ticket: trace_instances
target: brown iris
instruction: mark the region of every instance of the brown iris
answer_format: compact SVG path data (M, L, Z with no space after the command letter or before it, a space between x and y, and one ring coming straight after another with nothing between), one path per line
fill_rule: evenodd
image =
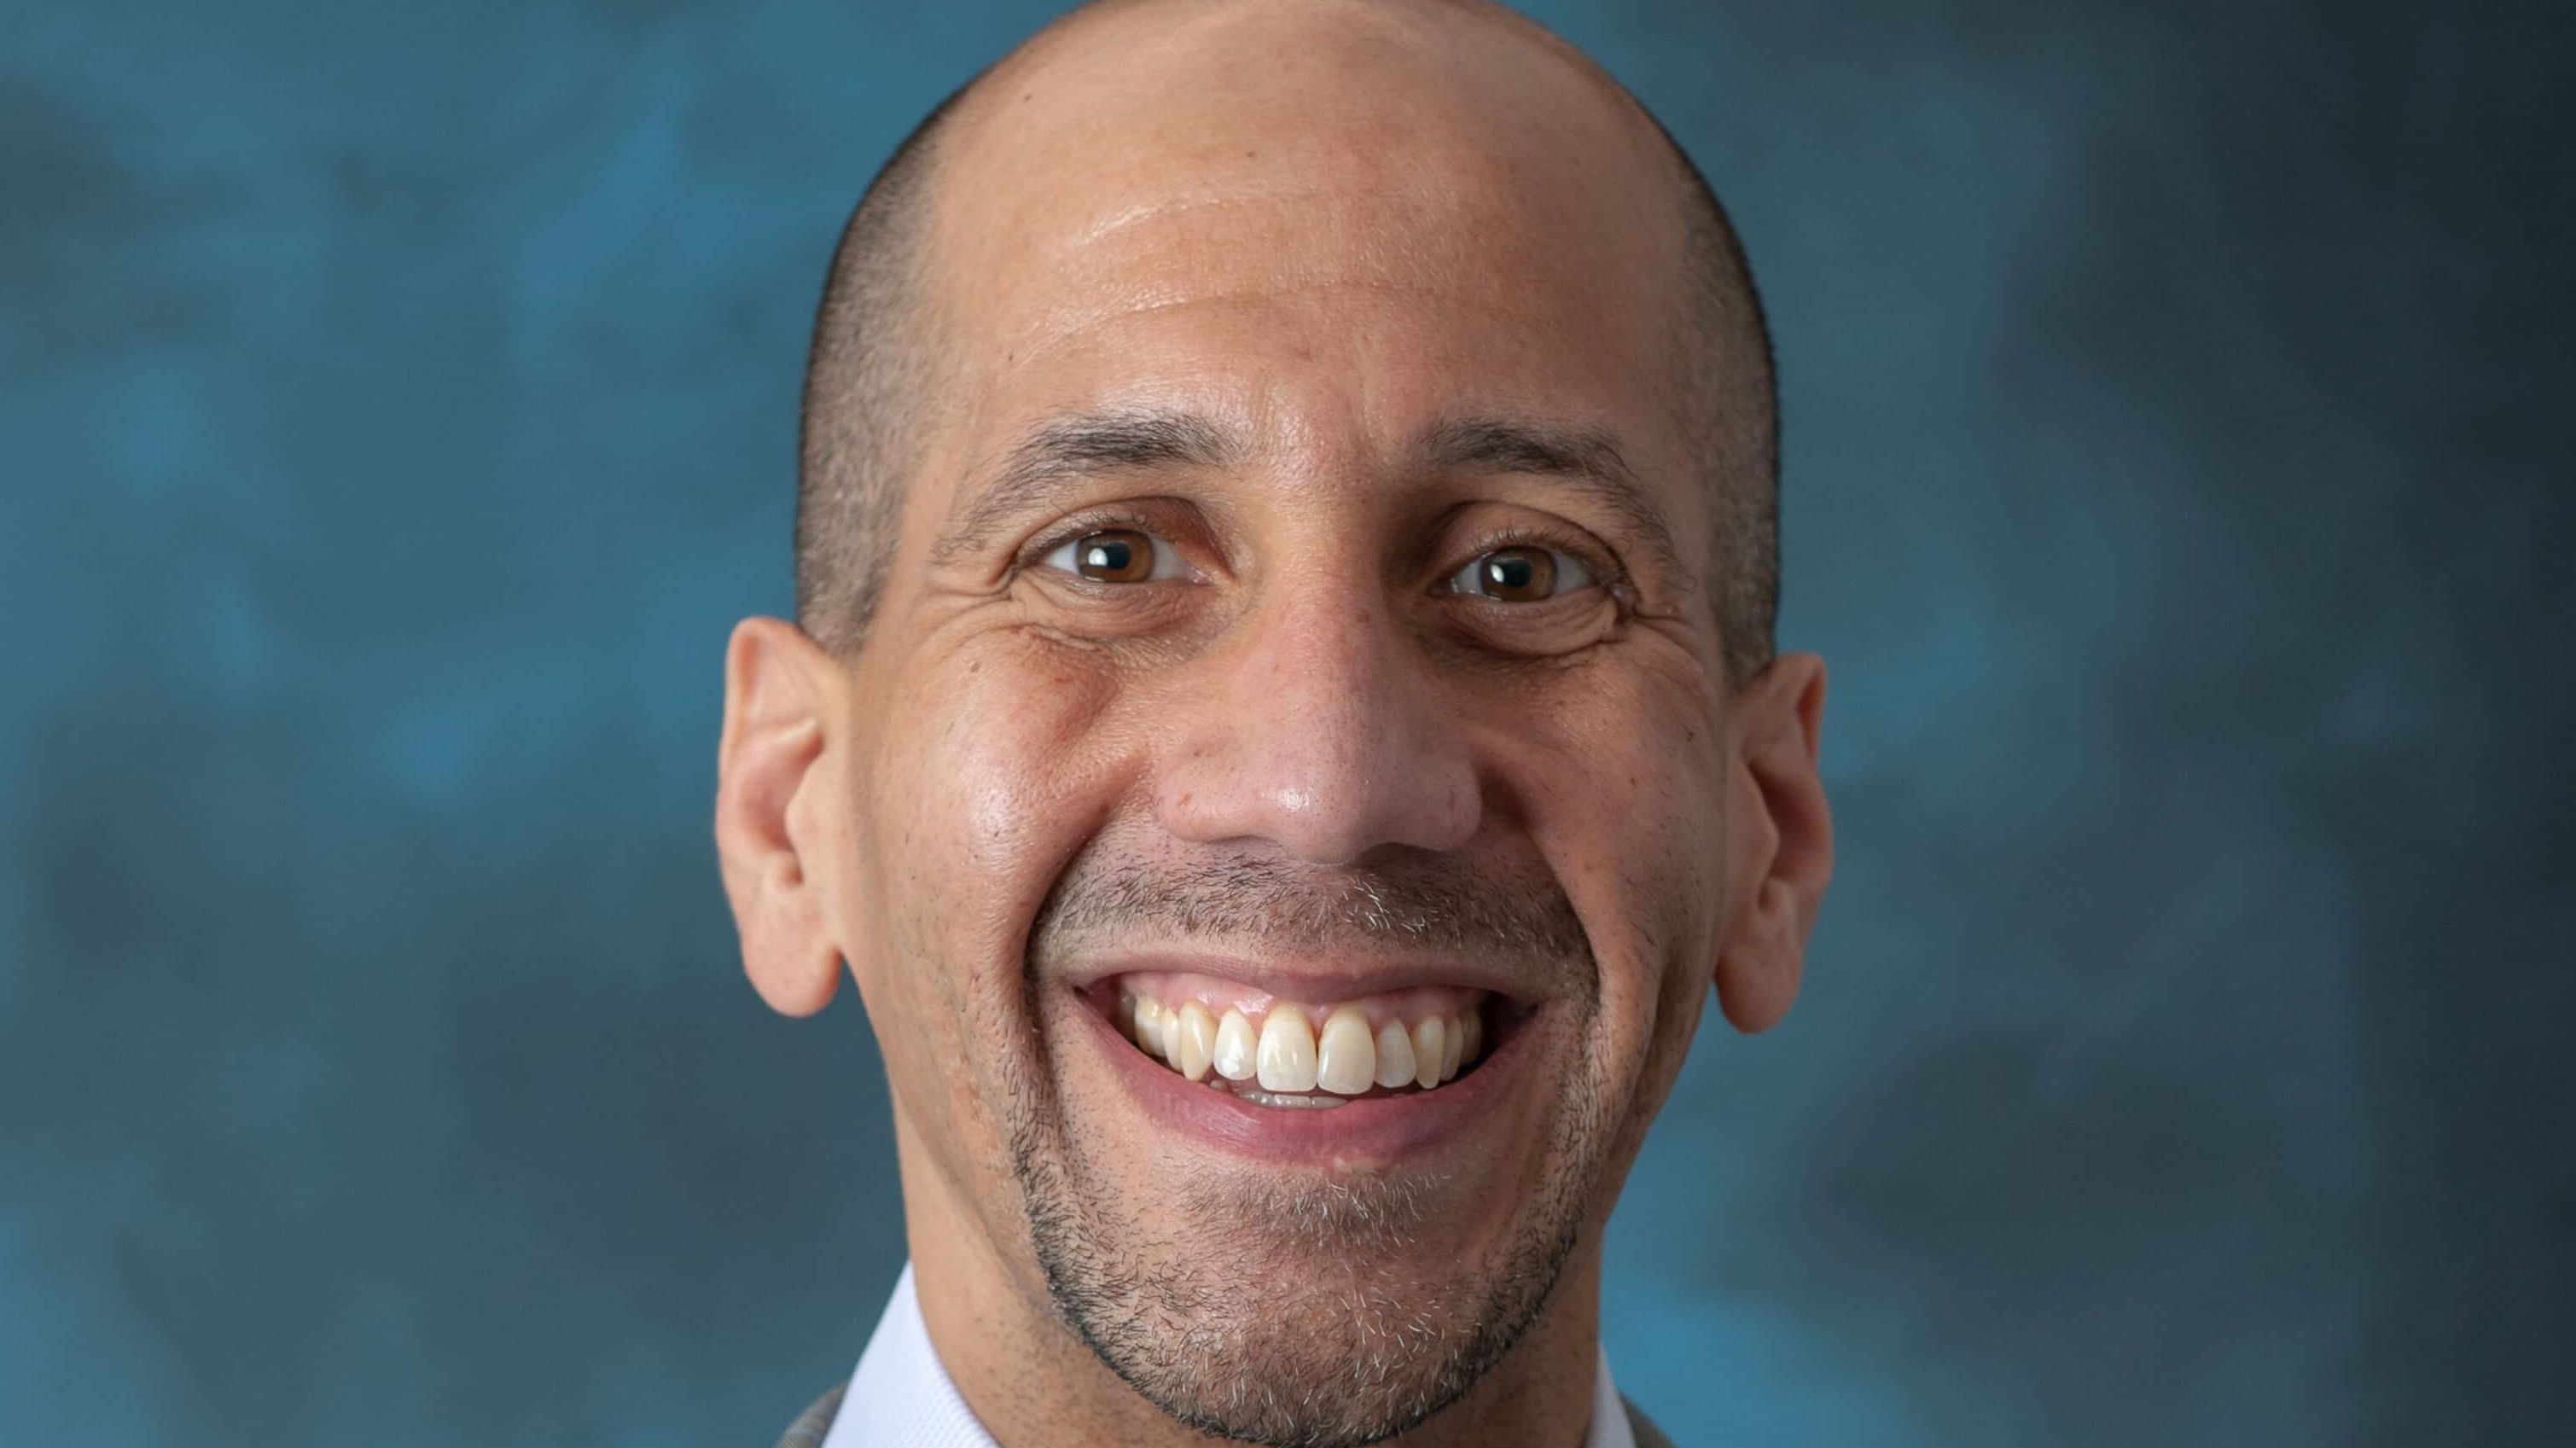
M1512 602L1537 602L1552 597L1557 571L1553 555L1548 549L1532 547L1510 547L1493 551L1476 561L1475 574L1482 593L1491 598Z
M1140 531L1112 528L1086 535L1075 543L1075 564L1080 575L1092 580L1115 583L1145 582L1153 574L1155 562L1154 542Z

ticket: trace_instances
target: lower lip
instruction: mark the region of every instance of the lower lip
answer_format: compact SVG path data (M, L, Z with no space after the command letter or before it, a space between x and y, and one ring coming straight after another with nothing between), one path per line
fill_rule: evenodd
M1351 1099L1332 1107L1264 1107L1242 1100L1226 1090L1190 1080L1149 1058L1121 1036L1101 1013L1077 997L1068 1003L1127 1092L1160 1124L1245 1157L1367 1168L1426 1153L1492 1115L1516 1065L1524 1029L1514 1031L1470 1072L1434 1089L1394 1096Z

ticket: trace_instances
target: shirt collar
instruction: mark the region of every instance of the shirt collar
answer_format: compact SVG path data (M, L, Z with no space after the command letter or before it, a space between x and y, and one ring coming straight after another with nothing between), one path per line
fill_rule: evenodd
M999 1448L965 1403L931 1343L920 1308L912 1268L907 1264L853 1375L822 1448ZM1631 1427L1613 1381L1605 1353L1597 1353L1592 1413L1583 1448L1636 1448Z

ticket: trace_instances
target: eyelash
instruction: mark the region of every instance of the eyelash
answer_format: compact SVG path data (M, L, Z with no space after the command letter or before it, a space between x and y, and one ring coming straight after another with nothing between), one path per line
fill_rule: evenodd
M1105 512L1078 517L1037 536L1020 550L1012 565L1015 572L1034 569L1059 548L1095 533L1111 530L1131 530L1149 535L1165 546L1178 547L1169 540L1169 530L1164 524L1131 512Z
M1595 583L1623 605L1630 598L1627 574L1607 552L1571 529L1559 530L1533 526L1520 526L1497 530L1477 538L1466 550L1450 554L1458 562L1437 573L1435 587L1443 587L1467 563L1492 552L1512 547L1535 547L1561 551L1581 560L1592 573ZM1108 511L1074 518L1041 534L1022 547L1013 564L1014 572L1032 570L1058 549L1093 533L1117 528L1146 533L1164 546L1178 547L1168 539L1166 526L1135 511Z
M1508 548L1527 547L1563 552L1581 561L1592 574L1594 583L1624 605L1629 596L1626 573L1606 551L1572 529L1559 530L1533 526L1515 526L1478 537L1469 547L1451 555L1458 561L1439 574L1435 588L1443 590L1460 569L1487 554Z

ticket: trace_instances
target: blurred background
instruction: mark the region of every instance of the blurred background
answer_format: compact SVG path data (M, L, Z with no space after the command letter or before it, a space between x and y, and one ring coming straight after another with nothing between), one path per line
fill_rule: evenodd
M1662 114L1731 202L1768 298L1784 364L1788 643L1834 662L1825 747L1843 850L1799 1009L1763 1038L1706 1033L1613 1224L1605 1327L1622 1385L1686 1445L2544 1444L2576 1416L2576 1051L2571 524L2576 524L2576 29L2565 6L1862 0L1823 4L1537 3ZM855 1360L904 1255L881 1075L853 992L805 1023L768 1016L741 979L708 842L721 641L737 615L788 608L794 409L809 313L838 223L877 163L929 104L1045 18L1044 4L553 0L412 6L0 0L0 786L0 1444L763 1445Z

